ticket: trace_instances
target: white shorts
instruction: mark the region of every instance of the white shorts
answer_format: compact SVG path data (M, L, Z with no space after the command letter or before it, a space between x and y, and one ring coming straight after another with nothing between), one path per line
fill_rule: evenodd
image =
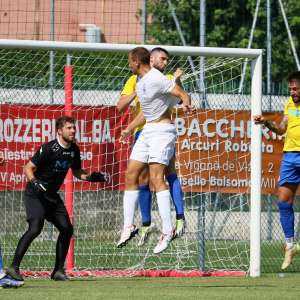
M176 129L174 124L161 123L147 123L144 127L141 133L133 147L130 159L146 163L158 163L168 165L175 152L176 133Z

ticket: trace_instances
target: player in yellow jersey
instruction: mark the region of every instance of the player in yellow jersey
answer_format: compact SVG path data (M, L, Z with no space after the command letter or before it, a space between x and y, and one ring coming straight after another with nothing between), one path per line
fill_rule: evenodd
M153 227L151 225L151 192L149 186L149 171L147 166L143 171L139 178L139 204L142 220L142 226L140 232L139 231L140 239L138 245L141 246L145 243ZM169 184L171 196L175 206L176 214L176 236L181 236L184 232L185 225L184 212L183 195L180 182L177 176L175 168L175 157L171 161L167 169L166 178ZM138 116L141 111L140 101L136 95L136 84L139 79L136 75L132 75L127 81L121 93L121 97L117 104L117 108L121 112L127 109L130 104L134 101L135 107L135 116ZM165 49L158 47L151 50L150 62L151 66L162 72L164 72L169 60L169 54ZM174 75L170 74L165 75L168 79L177 81L177 83L180 83L180 77L182 73L181 69L177 69ZM143 123L134 128L134 142L137 140L145 123ZM121 245L126 245L127 241ZM130 238L134 236L134 233Z
M270 120L265 117L260 115L254 117L255 124L262 124L274 132L281 135L286 133L283 151L283 157L281 162L280 175L278 183L278 206L280 214L280 221L285 237L285 256L281 268L283 270L287 269L296 253L300 251L300 245L294 241L294 215L293 204L296 192L300 182L300 71L292 72L288 77L288 85L290 96L285 105L283 118L279 124Z

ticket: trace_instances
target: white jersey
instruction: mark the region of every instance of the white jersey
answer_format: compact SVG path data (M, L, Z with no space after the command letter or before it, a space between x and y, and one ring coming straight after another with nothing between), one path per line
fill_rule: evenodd
M137 82L136 89L137 96L139 97L142 109L145 119L149 122L157 119L161 116L170 108L179 103L179 99L169 94L171 90L175 87L175 80L170 80L165 77L159 70L153 68L147 73Z

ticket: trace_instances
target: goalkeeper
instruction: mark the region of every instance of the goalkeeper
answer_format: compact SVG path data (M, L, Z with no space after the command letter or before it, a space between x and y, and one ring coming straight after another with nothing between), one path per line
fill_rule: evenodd
M285 256L281 268L283 270L287 269L292 262L293 257L300 251L300 245L294 242L294 214L293 205L296 192L300 182L300 109L300 71L292 72L288 77L288 85L290 96L285 105L283 118L279 124L270 120L265 116L254 116L254 120L256 124L262 124L272 131L280 135L286 134L283 152L283 157L281 163L280 173L278 185L278 200L277 204L279 211L281 224L285 238Z
M43 228L45 220L51 222L59 231L56 247L56 257L54 269L51 275L51 279L56 280L63 281L68 279L64 270L64 265L70 242L73 232L73 227L70 220L65 206L58 193L58 191L65 178L69 168L71 168L75 177L81 180L93 182L106 182L106 174L99 172L94 172L89 175L81 167L80 151L75 142L75 136L76 132L75 121L72 117L64 116L56 119L56 124L57 138L41 146L24 168L24 172L28 181L25 191L24 196L28 228L18 243L11 266L7 270L7 274L17 280L23 281L19 269L22 259L31 243L41 232Z
M151 231L151 193L149 185L149 167L146 165L139 178L139 199L138 199L142 220L142 227L139 232L140 238L138 245L141 246L145 243ZM174 156L166 170L166 178L168 182L171 195L176 211L176 236L181 236L184 231L185 223L184 212L183 195L180 182L177 176L175 168L175 156ZM137 117L141 110L141 105L139 99L136 95L136 84L138 80L137 75L132 75L126 82L117 105L118 111L123 112L134 100L135 104L135 114ZM163 73L169 61L169 55L168 51L160 47L156 47L151 50L150 55L150 65ZM144 117L141 125L135 122L137 125L134 129L134 143L135 143L142 131L145 122ZM180 79L182 72L179 68L173 75L169 74L166 75L167 79L174 80L181 86ZM121 244L125 245L126 243Z

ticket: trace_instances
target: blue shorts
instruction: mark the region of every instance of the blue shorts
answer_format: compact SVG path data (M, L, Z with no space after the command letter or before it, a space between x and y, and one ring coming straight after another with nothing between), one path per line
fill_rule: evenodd
M133 144L135 144L140 135L142 131L142 129L141 129L137 131L136 132L134 135L134 140Z
M280 174L278 182L278 186L282 186L287 183L297 185L300 183L300 152L285 152L283 155L282 162L281 160Z

